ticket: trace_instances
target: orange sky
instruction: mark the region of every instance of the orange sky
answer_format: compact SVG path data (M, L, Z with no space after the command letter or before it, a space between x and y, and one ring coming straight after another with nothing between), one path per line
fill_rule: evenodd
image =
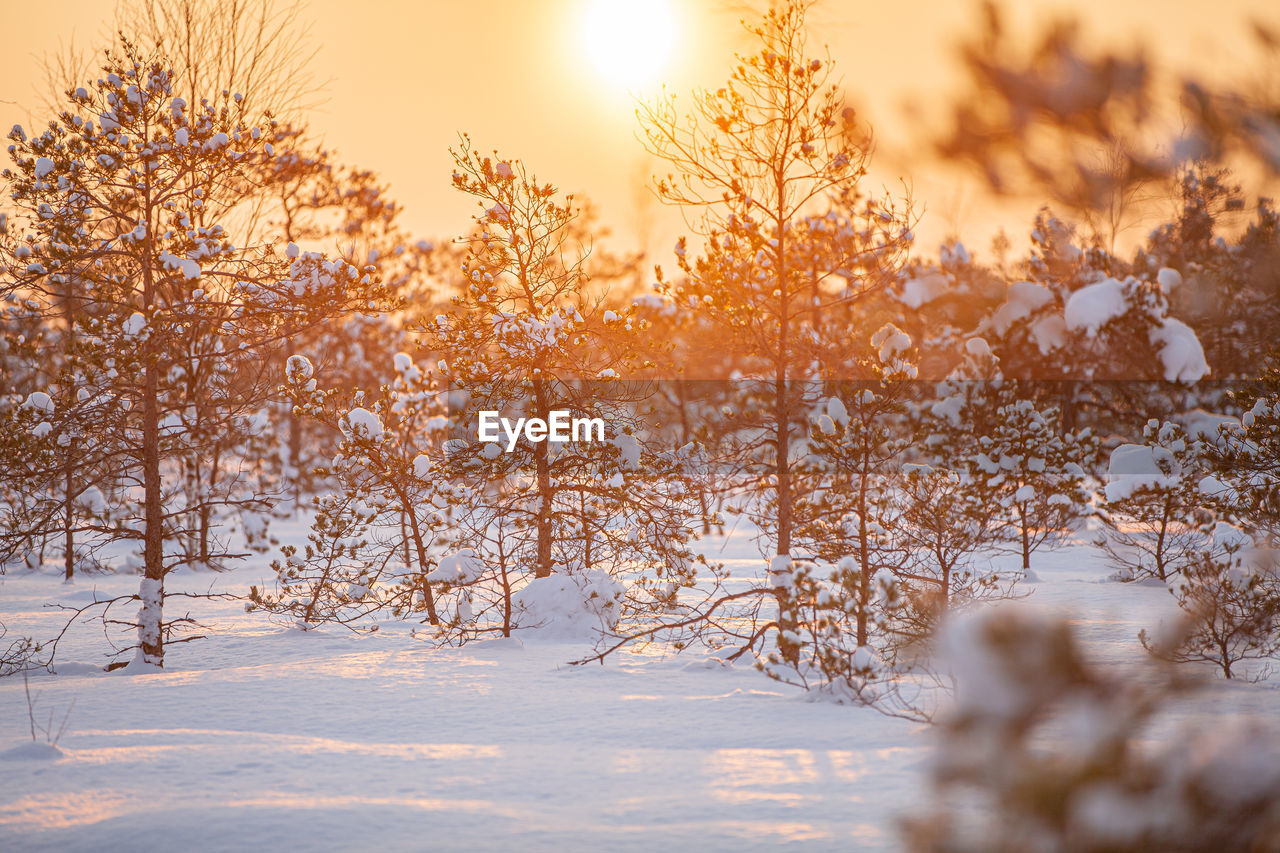
M588 61L581 34L587 0L486 0L418 2L311 0L312 36L320 45L316 73L332 78L325 103L311 121L348 162L375 169L389 181L412 229L424 237L450 237L467 229L468 205L450 186L447 148L464 129L482 149L496 147L529 163L541 177L593 198L616 231L629 230L639 215L637 182L650 169L635 137L630 96L602 80ZM827 42L853 101L865 107L896 173L881 170L876 179L889 182L904 170L927 208L921 250L931 255L941 234L956 229L981 251L991 230L974 191L957 189L953 178L939 179L913 150L901 116L904 100L931 105L957 86L952 46L971 25L976 7L954 0L912 0L884 4L828 0L813 14L815 42ZM1074 3L1016 3L1015 18L1025 23L1059 11L1077 12L1098 41L1123 44L1146 40L1165 64L1223 74L1245 66L1253 50L1245 34L1249 16L1278 18L1269 0L1157 0L1078 0ZM91 0L49 0L39 4L0 0L8 46L0 56L0 122L31 124L27 109L37 104L41 57L74 39L78 46L105 46L112 4ZM733 48L743 45L736 21L744 4L725 0L668 0L677 21L676 42L666 75L675 92L724 82ZM679 224L659 211L654 247L663 255Z

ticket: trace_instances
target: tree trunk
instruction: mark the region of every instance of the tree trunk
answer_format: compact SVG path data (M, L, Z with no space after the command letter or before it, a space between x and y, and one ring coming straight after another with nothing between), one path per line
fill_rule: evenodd
M144 382L142 424L142 457L144 500L144 577L140 587L139 633L140 653L144 663L163 666L162 614L164 593L163 514L160 464L158 367L148 353L144 371Z
M202 499L200 507L199 552L202 565L208 568L210 560L210 552L209 545L212 517L212 508L209 503L208 499ZM214 452L210 460L209 481L209 496L212 497L216 488L220 458L220 453Z
M548 448L548 443L544 441L534 445L537 489L539 498L539 506L536 525L537 539L537 551L535 567L535 578L549 577L552 573L552 555L553 533L552 521L553 509L553 495ZM545 420L549 416L545 385L542 380L534 380L535 408L534 416Z
M67 446L64 473L64 539L65 581L70 582L74 575L75 533L74 526L74 481L76 450L76 443L73 439ZM71 360L75 330L75 316L72 289L72 277L68 276L65 294L66 310L66 340L64 344L64 355L68 362Z
M74 571L75 543L74 530L74 465L75 443L71 442L67 448L67 457L64 469L64 552L64 581L69 582L73 581Z
M410 525L410 529L418 559L418 567L421 578L421 587L423 594L423 599L427 610L429 623L433 625L438 625L439 621L430 584L426 579L428 562L425 545L422 538L418 521L415 513L406 500L403 504Z
M142 347L144 379L142 406L142 466L144 497L144 577L140 585L140 606L138 618L139 653L142 663L163 667L164 659L162 625L165 569L163 545L164 541L160 446L159 377L160 367L154 345L148 335ZM154 273L151 263L153 216L149 198L141 211L147 215L146 226L145 256L142 266L143 288L143 309L149 317L156 298Z
M292 488L295 512L301 505L302 471L300 461L302 442L302 419L297 416L290 406L289 415L289 438L288 442L289 464L291 472Z
M790 555L792 546L793 504L792 487L789 464L790 422L790 410L787 385L788 369L789 320L783 232L779 226L777 257L777 283L781 297L779 321L778 359L775 367L774 393L775 397L775 471L778 511L778 535L777 552L779 556ZM797 622L789 589L778 594L779 605L778 624L781 632L794 631ZM798 662L798 649L793 649L789 644L781 650L788 663L794 665Z
M1020 509L1021 548L1022 552L1022 568L1024 573L1030 570L1030 543L1029 524L1025 507Z
M509 575L507 568L507 561L502 534L498 533L498 548L499 568L503 594L503 622L502 633L504 637L510 637L512 626L512 593Z
M869 526L867 522L867 471L862 471L858 488L859 520L859 564L860 570L856 621L857 643L859 647L867 645L869 638L869 628L868 611L870 599L870 582L871 576L869 538Z

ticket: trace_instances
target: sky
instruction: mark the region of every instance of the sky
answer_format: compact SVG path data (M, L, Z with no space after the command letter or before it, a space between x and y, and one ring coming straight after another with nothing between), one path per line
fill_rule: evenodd
M466 131L477 147L524 160L541 179L592 198L625 249L644 237L660 261L683 224L655 202L643 183L655 166L636 139L633 93L606 77L593 62L584 30L592 0L487 0L414 2L309 0L306 12L317 51L312 72L329 81L310 122L344 161L380 172L405 210L404 221L418 237L449 238L467 230L470 203L450 186L449 148ZM951 0L920 0L875 4L850 0L825 0L811 16L813 47L827 44L853 104L873 123L879 142L873 180L885 186L907 177L925 210L920 236L927 255L946 232L982 246L993 229L993 215L976 188L931 164L919 123L903 118L911 105L929 115L961 85L954 45L975 26L977 5ZM1246 28L1251 16L1280 21L1269 0L1078 0L1007 4L1017 27L1067 12L1081 18L1091 39L1108 46L1147 43L1163 64L1212 76L1232 73L1252 55ZM99 0L0 1L7 44L0 56L0 124L39 124L44 58L74 45L97 48L108 44L114 7ZM673 44L661 77L675 93L720 85L728 77L733 51L747 46L738 23L748 4L731 0L670 0ZM1034 203L999 215L1030 218Z

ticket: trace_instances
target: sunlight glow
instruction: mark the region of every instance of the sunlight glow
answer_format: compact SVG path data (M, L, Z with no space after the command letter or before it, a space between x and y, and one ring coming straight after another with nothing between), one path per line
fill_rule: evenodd
M585 23L586 45L596 69L612 83L629 88L637 88L654 82L668 59L674 40L673 18L665 0L592 0Z

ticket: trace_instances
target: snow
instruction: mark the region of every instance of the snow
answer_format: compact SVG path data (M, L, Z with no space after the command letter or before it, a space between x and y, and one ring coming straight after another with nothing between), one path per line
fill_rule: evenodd
M964 396L955 395L940 400L930 405L930 412L934 417L946 420L954 426L960 426L962 422L962 415L965 405Z
M1099 330L1108 323L1124 314L1130 308L1124 285L1113 278L1107 278L1081 288L1073 293L1067 301L1064 316L1066 327L1072 331L1083 331L1090 337L1096 336Z
M1157 281L1163 292L1167 295L1171 294L1173 290L1181 286L1183 281L1181 274L1175 270L1168 268L1161 268L1157 274Z
M164 251L160 256L162 261L168 269L180 271L186 280L197 279L204 273L198 261L188 258L181 258Z
M976 358L988 358L993 356L990 346L984 338L976 336L967 340L965 344L965 351L970 355Z
M1061 315L1051 314L1037 320L1031 327L1031 334L1041 354L1047 354L1063 347L1066 342L1067 324Z
M613 438L611 443L618 449L620 461L624 468L633 469L639 466L641 458L641 446L638 440L633 435L626 433L620 433Z
M33 740L0 752L0 761L56 761L66 755L54 745ZM9 767L8 770L22 772L19 768Z
M1146 445L1122 444L1113 450L1109 459L1105 492L1107 501L1112 502L1129 499L1139 488L1175 488L1178 483L1178 471L1174 468L1175 464L1173 454L1164 448ZM1170 469L1167 474L1161 467L1161 462Z
M41 179L50 174L55 169L55 164L53 160L45 157L40 157L36 159L34 170L35 177Z
M834 424L844 425L848 425L849 421L849 417L847 409L844 404L838 397L833 396L827 399L826 414Z
M121 328L122 332L125 336L130 338L135 337L141 333L147 324L145 316L138 312L134 312L123 322Z
M524 637L531 633L543 638L593 641L617 625L620 612L620 601L625 592L623 585L608 574L597 569L569 574L556 572L547 577L534 579L512 596L513 618L520 629L517 633Z
M464 584L473 583L481 577L484 571L484 564L472 548L464 548L455 553L447 555L440 560L436 568L427 574L427 579L437 581L453 584Z
M771 681L749 663L700 654L627 653L603 666L566 666L590 646L528 630L513 638L440 649L410 635L411 624L388 622L369 636L323 627L304 633L245 612L239 602L193 600L182 605L204 624L208 639L170 647L164 670L105 674L101 628L75 628L60 654L60 675L31 678L41 706L59 717L76 701L56 753L31 742L21 679L0 679L0 848L9 850L378 849L432 849L611 850L902 849L897 819L926 798L934 743L931 727L883 716L868 708L813 701L796 689ZM1037 583L1029 599L1005 606L1072 614L1088 653L1113 667L1141 660L1137 631L1176 611L1165 589L1103 582L1110 570L1086 544L1036 555ZM61 623L46 601L75 604L137 591L137 576L100 575L65 588L56 573L11 571L1 580L0 619L13 632L48 634ZM1178 722L1211 729L1230 713L1280 714L1280 690L1218 681L1193 694L1173 713ZM1273 750L1259 737L1196 756L1221 772L1222 791L1261 785L1280 768ZM263 557L227 573L176 571L166 582L171 591L243 591L269 574ZM742 578L761 571L751 530L708 539L702 548ZM1018 682L996 676L966 689L961 701L1004 706ZM283 541L302 543L305 526L286 521L278 531ZM999 556L1005 569L1017 564L1017 556ZM565 576L554 575L546 599Z
M420 479L428 476L432 471L432 463L430 457L424 454L417 454L413 460L413 465L414 475Z
M1160 346L1160 357L1164 370L1164 379L1171 382L1196 382L1209 374L1210 370L1202 347L1194 331L1182 321L1166 316L1162 325L1151 330L1150 335L1151 342Z
M45 392L36 391L29 394L23 402L22 407L26 409L31 409L46 414L53 414L55 407L52 398Z
M349 437L363 437L378 440L384 436L384 429L381 419L374 413L362 407L355 407L346 414L341 423L343 434Z
M898 354L908 351L912 345L911 338L904 332L891 324L885 324L872 336L871 343L873 347L877 347L879 360L883 363L889 364Z
M108 506L105 496L97 486L90 486L82 492L75 502L88 513L95 516L101 516L106 514Z
M1045 286L1030 281L1021 281L1009 285L1006 292L1006 300L990 319L990 325L997 334L1003 336L1014 322L1027 318L1033 313L1051 304L1054 300L1053 293Z
M1217 440L1221 430L1239 426L1239 420L1232 416L1209 412L1201 408L1197 408L1178 417L1178 421L1183 427L1186 434L1190 437L1211 440Z
M314 374L314 367L309 358L303 355L290 355L286 362L286 377L292 382L298 383L310 380Z
M787 554L778 554L771 558L768 573L769 587L780 589L787 589L792 587L794 582L792 558Z
M903 284L901 293L895 294L898 300L911 309L917 309L935 300L945 293L949 285L949 280L946 275L938 271L929 271L918 277L909 279Z

